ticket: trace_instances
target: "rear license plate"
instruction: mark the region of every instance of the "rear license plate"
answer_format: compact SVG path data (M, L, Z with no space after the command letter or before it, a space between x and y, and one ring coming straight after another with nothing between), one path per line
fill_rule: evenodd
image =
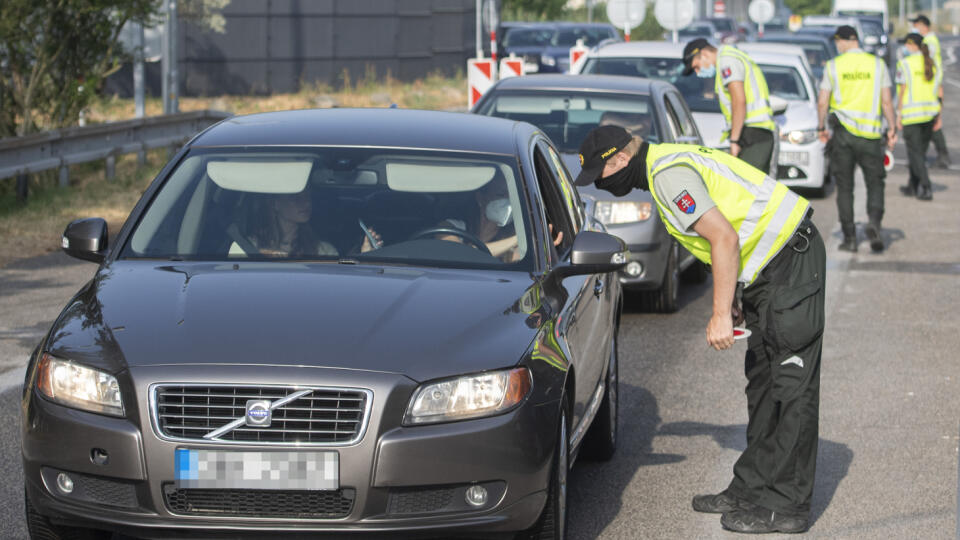
M339 488L339 454L335 451L256 451L206 450L178 448L175 455L175 478L177 487L182 489L189 488L291 490L335 490Z

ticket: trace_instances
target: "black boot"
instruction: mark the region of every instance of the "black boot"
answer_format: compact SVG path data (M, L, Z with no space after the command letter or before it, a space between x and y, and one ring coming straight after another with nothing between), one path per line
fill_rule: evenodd
M871 250L876 253L882 252L884 248L884 243L881 234L881 230L880 221L871 219L865 227L865 232L870 244Z
M927 186L920 186L917 191L916 196L917 199L925 201L929 201L933 199L931 188Z
M838 246L839 250L853 252L857 251L856 229L854 224L842 224L843 238L844 236L843 242Z

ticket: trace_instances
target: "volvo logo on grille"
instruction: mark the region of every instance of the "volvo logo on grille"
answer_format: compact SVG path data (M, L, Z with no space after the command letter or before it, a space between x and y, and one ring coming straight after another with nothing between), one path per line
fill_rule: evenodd
M270 407L271 403L269 400L248 400L246 404L245 424L248 426L259 427L269 427L271 424L272 415Z

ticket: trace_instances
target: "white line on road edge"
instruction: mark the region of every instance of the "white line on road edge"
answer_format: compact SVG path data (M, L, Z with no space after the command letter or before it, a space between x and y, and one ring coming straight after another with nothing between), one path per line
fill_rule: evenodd
M960 88L960 82L955 81L949 78L944 78L945 81L954 86Z

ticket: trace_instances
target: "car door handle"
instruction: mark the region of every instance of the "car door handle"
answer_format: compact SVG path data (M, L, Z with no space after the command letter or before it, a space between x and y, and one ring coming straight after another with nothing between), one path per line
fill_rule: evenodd
M605 285L602 279L598 277L596 280L594 288L594 294L598 299L602 295Z

